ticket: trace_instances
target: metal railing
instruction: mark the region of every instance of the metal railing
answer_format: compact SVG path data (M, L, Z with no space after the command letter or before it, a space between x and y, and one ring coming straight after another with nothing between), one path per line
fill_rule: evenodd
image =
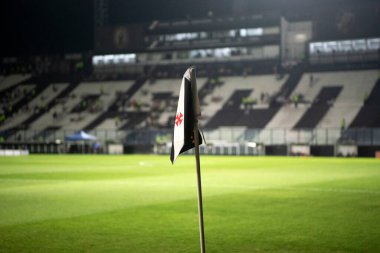
M241 143L253 142L265 145L279 145L298 144L321 145L334 145L338 143L348 143L358 145L364 145L373 146L380 145L380 128L354 128L350 129L328 128L306 129L251 129L239 127L224 127L216 129L204 129L203 131L205 138L208 143ZM139 129L135 130L94 130L87 132L97 137L97 142L102 144L113 143L119 143L127 145L153 145L159 143L169 143L172 139L172 129ZM0 132L0 145L6 143L61 143L65 142L65 137L77 131L75 130L15 130Z

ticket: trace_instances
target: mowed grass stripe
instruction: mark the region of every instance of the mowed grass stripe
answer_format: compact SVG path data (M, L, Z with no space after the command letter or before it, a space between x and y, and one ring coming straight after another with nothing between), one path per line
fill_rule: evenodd
M0 244L1 252L199 252L198 239L194 157L182 156L173 168L169 163L167 156L30 156L26 158L0 158L0 189ZM325 159L233 157L202 157L206 234L208 252L379 252L379 234L376 224L380 224L379 171L379 161L372 159ZM56 170L55 163L60 164Z
M207 241L211 252L223 252L227 250L233 252L348 252L376 252L379 246L377 240L378 232L376 226L370 225L379 220L371 215L371 210L366 208L365 219L359 219L353 214L356 208L363 208L362 206L350 207L351 198L343 198L337 203L331 200L338 196L295 193L291 194L281 191L269 191L265 190L236 194L230 194L205 198L206 224ZM14 226L4 231L10 238L10 243L6 245L10 252L14 249L18 249L25 242L25 238L32 236L34 248L46 252L50 250L57 252L78 251L101 252L123 252L131 250L141 252L193 252L198 250L197 245L198 241L196 224L197 220L195 200L186 200L116 211L63 219L51 220ZM348 208L342 216L341 209L333 210L337 205L344 206ZM330 222L332 213L337 218ZM224 208L227 202L230 207ZM310 203L305 206L305 200ZM30 247L26 243L25 248Z

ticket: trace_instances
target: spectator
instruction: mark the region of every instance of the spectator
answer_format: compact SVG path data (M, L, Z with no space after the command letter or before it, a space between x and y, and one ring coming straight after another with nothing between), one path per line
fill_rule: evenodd
M81 106L82 104L82 110L85 110L87 105L87 101L85 100L83 100Z
M296 95L293 95L291 99L293 103L295 108L298 108L299 99L299 95L298 94L294 94Z
M115 123L115 127L119 127L120 123L120 117L116 116L114 120Z
M99 142L95 142L93 145L93 153L97 153L96 154L100 153L100 150L101 146Z
M4 113L3 113L1 114L0 115L0 123L4 122L6 119L6 117Z
M346 123L345 118L342 118L341 123L341 136L343 136L343 133L346 128Z
M310 74L309 79L309 85L310 87L313 86L314 82L314 78L313 74Z

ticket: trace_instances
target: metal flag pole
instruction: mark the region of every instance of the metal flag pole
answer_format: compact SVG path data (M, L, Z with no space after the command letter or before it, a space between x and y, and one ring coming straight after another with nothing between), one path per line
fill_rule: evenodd
M194 144L196 163L197 179L198 201L198 211L199 223L200 239L200 243L201 253L205 253L205 238L204 232L203 209L202 192L201 175L200 167L199 144L199 140L198 117L197 112L198 110L197 105L193 100L194 114ZM193 98L197 98L197 92L196 83L195 70L193 67L190 72L191 77L192 87Z
M201 178L200 163L199 150L199 146L198 125L197 127L198 123L196 120L194 127L195 156L196 160L197 179L198 201L198 207L199 225L200 235L201 253L205 253L205 240L204 231L203 212L202 191Z

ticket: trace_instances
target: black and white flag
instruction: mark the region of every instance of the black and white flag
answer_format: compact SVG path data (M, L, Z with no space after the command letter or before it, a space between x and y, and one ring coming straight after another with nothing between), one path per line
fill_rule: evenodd
M170 159L173 164L178 155L190 149L194 148L194 128L195 124L198 124L198 118L201 114L200 111L200 107L197 89L196 84L195 71L193 74L191 73L196 70L190 66L185 73L182 80L177 109L175 117L174 129L172 146ZM199 144L203 144L203 138L198 130L199 140Z

